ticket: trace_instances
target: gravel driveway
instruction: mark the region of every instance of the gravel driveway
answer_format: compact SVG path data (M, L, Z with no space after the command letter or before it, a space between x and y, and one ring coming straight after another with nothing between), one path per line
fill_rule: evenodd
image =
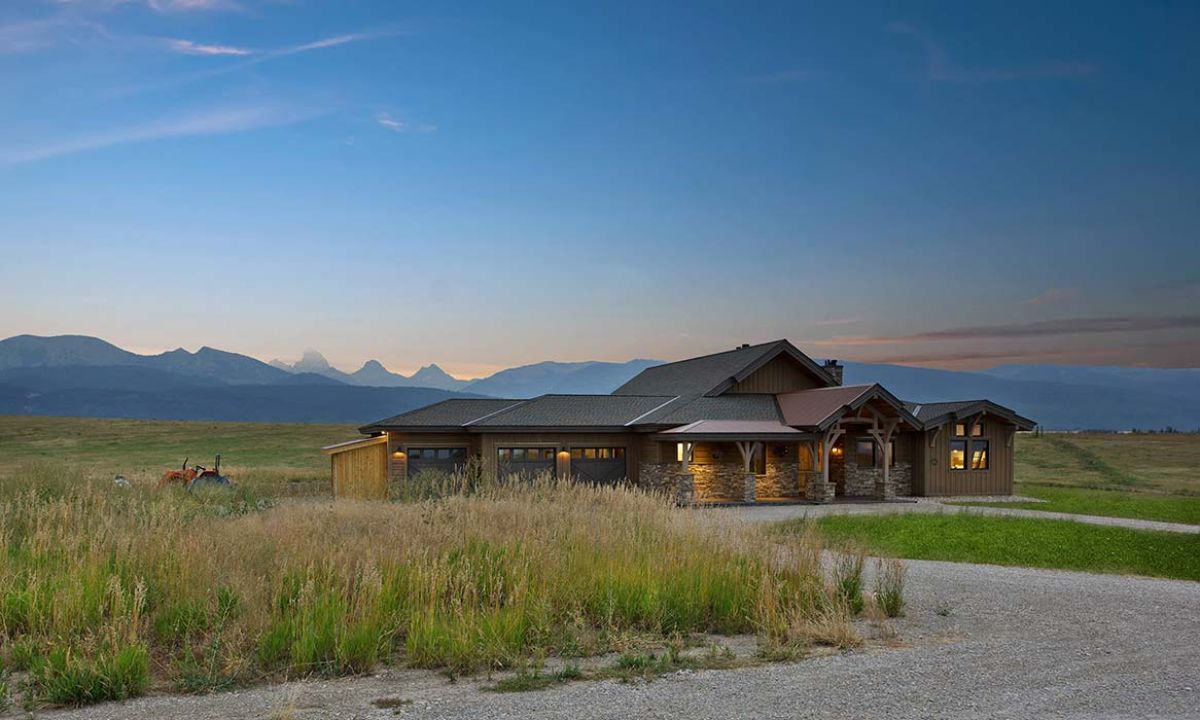
M135 718L173 720L204 720L208 718L331 718L535 718L573 720L595 718L1080 718L1200 718L1200 583L910 560L908 616L896 624L905 646L840 654L792 663L734 670L678 673L648 683L580 682L540 692L497 694L480 691L481 679L452 683L433 673L392 669L370 678L288 684L203 697L158 697L44 715L57 718ZM372 705L381 698L400 698L407 703L393 710Z

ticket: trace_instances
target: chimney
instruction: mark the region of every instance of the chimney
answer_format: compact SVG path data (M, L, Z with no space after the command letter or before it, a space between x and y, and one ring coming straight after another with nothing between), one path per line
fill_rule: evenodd
M751 347L752 346L748 343L742 343L738 349L743 349Z
M824 370L834 378L836 385L841 386L843 383L843 374L844 366L840 365L836 359L829 359L824 362Z

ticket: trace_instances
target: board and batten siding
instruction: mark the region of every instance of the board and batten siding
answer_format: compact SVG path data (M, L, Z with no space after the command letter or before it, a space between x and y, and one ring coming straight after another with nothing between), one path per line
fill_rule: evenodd
M780 355L770 361L741 381L733 385L727 392L732 393L766 393L771 394L791 392L808 389L823 387L811 374L795 360L784 355Z
M983 495L1007 495L1013 492L1014 469L1013 454L1013 438L1015 427L997 418L983 416L984 438L989 439L989 470L951 470L949 445L953 432L953 421L942 425L938 431L926 430L924 442L919 454L923 456L924 482L914 480L914 492L928 496Z
M331 468L331 487L334 498L372 499L385 500L388 495L388 448L386 438L378 437L344 444L340 446L326 449L330 456Z

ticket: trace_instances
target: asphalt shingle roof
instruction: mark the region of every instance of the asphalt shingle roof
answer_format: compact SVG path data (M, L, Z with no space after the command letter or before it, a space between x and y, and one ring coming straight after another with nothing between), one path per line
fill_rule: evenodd
M705 356L659 365L646 369L614 391L613 395L704 395L739 373L740 371L762 359L766 355L776 351L787 341L774 341Z
M518 404L523 401L510 399L471 399L463 398L445 400L441 402L377 421L362 428L362 432L404 427L420 428L439 427L457 427Z
M558 395L543 395L470 424L474 428L517 427L621 427L673 400L672 396L559 395Z
M779 422L781 417L774 395L766 394L729 394L714 397L696 396L681 397L639 420L637 425L680 425L702 420L743 421L762 421Z
M960 411L979 404L984 401L978 400L970 400L968 401L957 401L926 403L904 402L905 407L920 420L924 422L949 414L956 413Z

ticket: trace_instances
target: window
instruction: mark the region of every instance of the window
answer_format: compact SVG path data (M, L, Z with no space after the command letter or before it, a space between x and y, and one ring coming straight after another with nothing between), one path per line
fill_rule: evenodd
M981 421L970 424L970 437L981 437L983 434L983 425ZM968 429L965 423L958 422L954 426L954 437L966 437Z
M572 460L592 460L596 459L603 460L623 459L625 456L625 447L589 447L587 448L572 448L570 452Z
M467 448L457 447L459 448L408 448L407 455L410 460L432 460L436 459L443 460L465 460L467 455Z
M896 454L895 441L890 439L888 446L889 467L895 467L896 463Z
M965 462L967 447L967 440L950 440L950 470L961 470L965 469Z
M534 462L550 460L554 460L555 449L547 447L545 448L497 448L497 455L500 462Z
M867 439L858 439L855 444L855 456L858 467L873 467L875 464L875 445L874 441Z
M677 453L676 460L682 463L685 459L685 453L687 453L686 443L677 443ZM688 458L689 460L692 458Z
M986 440L971 440L971 470L987 470L989 467L989 442Z

